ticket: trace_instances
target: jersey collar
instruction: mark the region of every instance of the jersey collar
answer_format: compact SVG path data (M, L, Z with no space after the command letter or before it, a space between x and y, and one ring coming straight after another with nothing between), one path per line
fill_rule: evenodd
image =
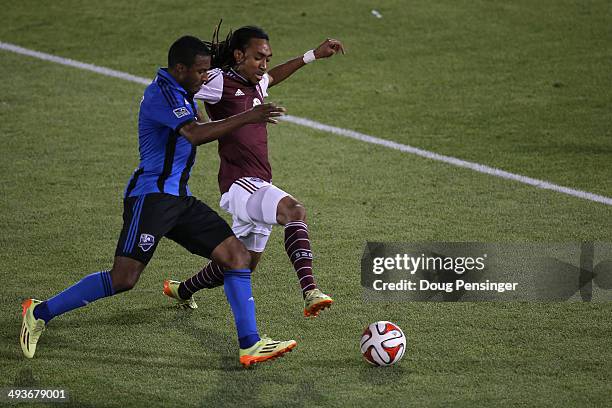
M227 72L229 76L233 78L243 82L248 85L252 86L256 84L253 84L248 80L242 76L236 71L232 68Z
M171 86L175 88L182 93L186 95L189 93L181 86L177 83L175 79L167 70L167 68L159 68L157 73L158 77L160 77L166 80Z

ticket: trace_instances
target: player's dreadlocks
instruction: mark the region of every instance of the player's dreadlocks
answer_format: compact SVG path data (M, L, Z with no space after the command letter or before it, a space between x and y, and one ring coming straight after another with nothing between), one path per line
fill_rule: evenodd
M221 20L214 31L211 42L207 42L211 50L211 67L226 70L231 68L235 65L234 56L234 50L240 50L244 52L250 40L254 38L269 40L267 33L259 27L255 26L245 26L238 29L234 32L230 30L224 41L219 41L219 33L222 21Z

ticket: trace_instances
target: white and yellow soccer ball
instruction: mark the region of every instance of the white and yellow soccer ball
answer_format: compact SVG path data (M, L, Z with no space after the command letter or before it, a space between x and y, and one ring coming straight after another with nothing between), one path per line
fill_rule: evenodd
M405 352L406 346L406 338L402 330L394 323L387 321L379 321L369 325L364 331L361 338L360 347L362 355L367 362L375 366L389 366L395 364L400 361Z

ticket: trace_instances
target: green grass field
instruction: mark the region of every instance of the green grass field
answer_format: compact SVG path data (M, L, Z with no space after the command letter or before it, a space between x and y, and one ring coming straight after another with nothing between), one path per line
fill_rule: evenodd
M176 309L160 293L164 277L187 278L205 263L166 239L133 291L97 302L51 321L33 360L23 358L18 342L21 301L29 296L45 299L92 272L110 267L121 224L121 192L137 163L137 113L144 86L0 50L0 137L2 157L0 164L0 268L3 287L0 302L0 387L66 388L72 406L258 406L475 406L604 407L612 401L612 306L608 303L371 303L363 301L359 265L366 241L449 241L526 242L611 241L612 207L285 123L269 130L274 182L304 202L308 210L318 282L337 302L316 321L301 318L302 300L295 276L282 248L282 231L275 230L253 282L261 333L298 340L298 348L285 358L247 371L239 367L233 320L222 290L198 293L199 310L190 313ZM612 63L610 4L604 1L444 1L327 2L316 0L306 4L161 2L157 1L105 1L3 2L0 30L1 41L150 78L164 62L169 44L185 32L208 38L220 17L226 28L258 23L269 31L276 64L318 45L328 35L345 41L347 55L312 64L270 92L270 100L287 106L289 113L601 195L612 197ZM358 349L362 328L378 319L397 322L408 336L408 350L400 365L379 370L364 363ZM196 196L218 209L216 144L200 147L190 186ZM370 14L374 6L384 15L380 20Z

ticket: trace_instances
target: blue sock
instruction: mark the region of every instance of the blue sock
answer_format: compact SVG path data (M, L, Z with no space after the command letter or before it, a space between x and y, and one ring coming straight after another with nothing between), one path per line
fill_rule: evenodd
M226 296L233 312L239 340L240 348L249 348L260 340L258 333L255 315L255 303L252 295L251 280L251 273L250 269L237 269L235 270L228 270L224 272L224 287Z
M114 295L114 292L109 271L104 271L91 274L85 277L81 280L53 297L36 306L33 311L34 317L38 319L42 319L47 323L53 318L74 309L85 306L89 303L101 298Z

